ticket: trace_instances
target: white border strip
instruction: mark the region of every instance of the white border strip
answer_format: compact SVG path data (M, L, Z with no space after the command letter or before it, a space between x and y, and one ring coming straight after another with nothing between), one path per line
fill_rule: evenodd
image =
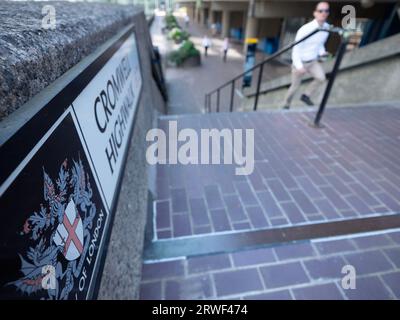
M71 112L71 106L69 106L55 122L52 126L43 136L35 146L31 150L27 155L20 163L17 167L9 176L5 181L0 187L0 198L11 184L18 176L28 163L38 151L51 135L68 114Z

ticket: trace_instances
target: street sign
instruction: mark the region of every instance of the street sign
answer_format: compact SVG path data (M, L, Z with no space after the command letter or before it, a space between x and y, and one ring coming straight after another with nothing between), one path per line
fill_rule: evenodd
M133 130L142 83L138 45L132 26L31 118L0 146L0 213L2 221L0 228L0 299L90 299L96 297L106 248L117 200L130 140ZM56 285L48 285L48 276L54 277L51 282Z

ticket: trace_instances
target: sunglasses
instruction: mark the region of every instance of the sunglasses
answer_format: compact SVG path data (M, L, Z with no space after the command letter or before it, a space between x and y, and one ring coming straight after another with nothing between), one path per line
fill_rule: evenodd
M328 9L318 9L320 10L315 10L319 13L327 13L327 14L331 11Z

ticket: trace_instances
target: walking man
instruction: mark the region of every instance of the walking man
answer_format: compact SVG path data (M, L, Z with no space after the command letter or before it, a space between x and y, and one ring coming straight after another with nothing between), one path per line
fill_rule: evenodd
M223 61L226 62L227 58L227 54L229 47L229 38L227 37L225 37L223 41Z
M185 24L186 28L188 28L190 20L189 16L186 14L184 17Z
M208 53L208 49L211 45L211 41L207 35L206 35L203 37L202 44L204 48L204 51L206 57Z
M309 106L313 106L314 104L310 98L319 86L325 82L325 73L321 65L318 60L319 58L327 55L324 45L329 35L328 32L320 31L309 38L293 47L292 54L292 80L291 85L286 95L283 109L289 109L294 95L299 87L303 76L307 73L311 74L314 79L309 85L301 96L300 100ZM327 28L330 26L326 21L329 15L329 4L326 2L319 2L316 6L313 14L315 19L301 27L296 34L295 42L303 38L318 28Z

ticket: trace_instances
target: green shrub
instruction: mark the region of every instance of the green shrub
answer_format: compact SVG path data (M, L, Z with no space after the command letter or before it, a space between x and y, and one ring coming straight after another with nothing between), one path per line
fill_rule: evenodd
M175 16L171 14L167 14L165 17L166 23L175 22L176 22L176 20Z
M196 49L192 41L186 40L179 48L178 50L173 51L168 55L168 59L172 62L176 63L179 67L184 61L190 57L196 56L200 56L200 52Z
M168 38L173 40L178 43L188 39L190 35L189 34L189 33L179 28L173 28L168 34Z
M175 37L177 37L175 36L181 32L182 31L178 28L176 27L172 29L168 32L168 35L167 35L169 39L173 39Z
M165 18L166 28L170 30L174 28L179 28L179 25L176 19L172 14L169 14L165 16Z

